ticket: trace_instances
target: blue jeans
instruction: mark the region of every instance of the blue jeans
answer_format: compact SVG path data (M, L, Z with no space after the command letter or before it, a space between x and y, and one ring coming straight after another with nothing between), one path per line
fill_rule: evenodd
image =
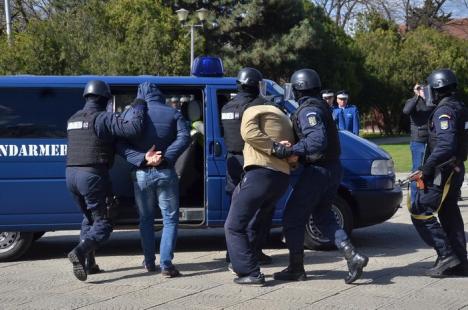
M412 171L416 171L422 164L423 156L424 156L425 146L426 144L422 142L418 142L412 141L410 142L410 146L412 157ZM417 190L416 186L416 182L411 182L411 203L415 202Z
M173 267L172 262L177 236L177 229L179 218L179 191L178 178L173 168L160 169L154 168L136 170L134 177L134 184L135 198L139 214L141 241L146 265L150 266L155 264L155 241L154 230L155 208L159 206L163 219L163 227L160 245L160 263L161 269L167 269Z

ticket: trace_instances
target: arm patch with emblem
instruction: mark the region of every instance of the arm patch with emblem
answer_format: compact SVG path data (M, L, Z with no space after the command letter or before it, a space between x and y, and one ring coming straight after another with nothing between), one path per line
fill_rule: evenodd
M315 112L311 112L307 114L307 118L309 125L313 127L313 126L317 125L318 121L317 120L317 113Z
M447 130L449 127L449 120L451 119L450 115L446 114L443 114L438 117L440 124L441 131L442 130Z

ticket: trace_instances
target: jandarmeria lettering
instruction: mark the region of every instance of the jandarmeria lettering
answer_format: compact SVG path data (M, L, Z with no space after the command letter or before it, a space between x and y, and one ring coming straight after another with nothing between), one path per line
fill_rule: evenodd
M56 156L67 156L67 144L24 144L18 145L12 144L4 145L0 144L0 157L33 157Z

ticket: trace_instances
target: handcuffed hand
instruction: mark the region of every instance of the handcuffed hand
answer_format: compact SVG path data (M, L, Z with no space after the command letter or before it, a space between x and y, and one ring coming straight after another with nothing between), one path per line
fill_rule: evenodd
M416 187L421 190L425 189L424 176L425 176L424 172L420 169L418 169L410 175L409 179L412 181L416 182Z
M146 165L155 167L159 165L162 161L163 160L163 156L161 151L156 151L156 147L153 145L147 152L145 155Z
M289 145L289 147L281 143L275 142L274 141L272 148L272 155L280 159L284 159L287 158L292 155L292 149Z
M424 173L420 170L418 170L414 171L409 177L409 180L412 181L416 181L422 178L423 174Z

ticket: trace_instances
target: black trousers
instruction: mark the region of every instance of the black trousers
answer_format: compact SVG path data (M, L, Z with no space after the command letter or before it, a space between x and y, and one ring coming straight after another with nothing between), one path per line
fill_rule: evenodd
M323 235L338 246L342 242L348 239L346 232L340 228L332 211L332 202L336 198L339 185L341 180L342 170L340 163L336 162L323 166L310 165L305 167L299 178L289 199L284 212L283 219L283 230L285 237L287 246L291 254L302 254L304 250L304 241L307 221L312 213L315 222Z
M91 240L98 246L108 240L112 232L113 228L111 222L107 216L107 208L106 199L110 193L111 185L110 178L107 169L95 169L88 167L66 167L66 180L67 186L75 202L83 214L83 218L80 235L80 241Z
M425 219L418 219L412 216L412 221L417 231L425 243L434 248L439 256L445 256L455 253L461 261L467 263L467 258L466 241L464 229L464 223L458 205L458 194L461 188L464 177L464 165L459 165L460 171L453 174L449 191L438 213L438 218L435 216ZM416 197L416 201L411 205L411 213L415 215L432 215L438 208L442 197L443 187L432 184L429 179L424 190L418 190Z
M270 223L277 202L286 191L289 185L289 175L284 173L261 167L257 167L247 170L241 182L237 187L233 195L229 212L225 225L225 232L227 245L234 271L240 276L244 276L248 275L257 276L260 271L255 248L248 236L248 227L252 220L256 216L265 220L268 216Z

